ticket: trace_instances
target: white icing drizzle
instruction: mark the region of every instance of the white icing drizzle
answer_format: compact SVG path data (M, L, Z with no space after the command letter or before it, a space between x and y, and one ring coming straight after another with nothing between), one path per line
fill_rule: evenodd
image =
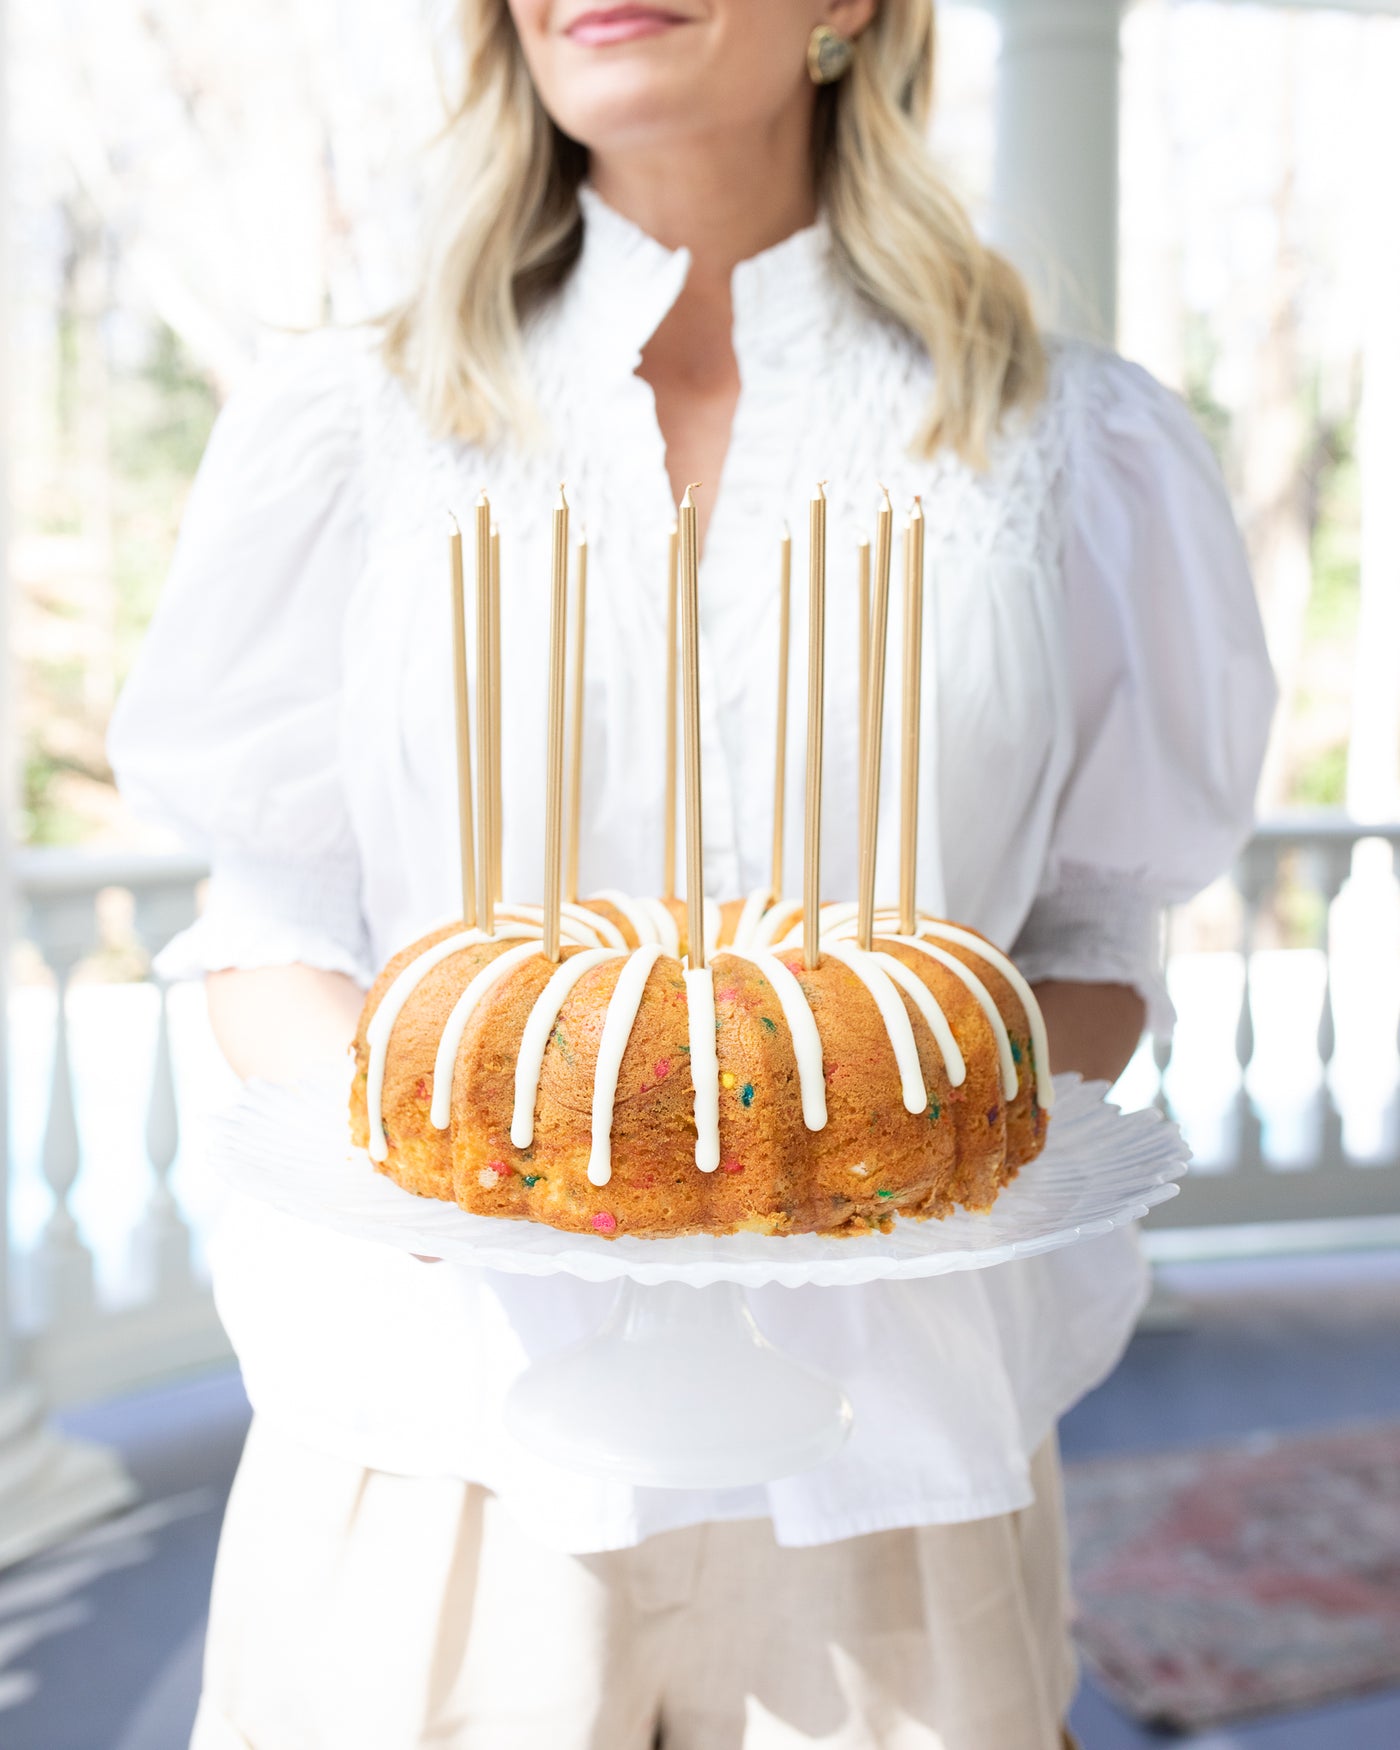
M627 916L643 948L650 942L660 942L665 952L679 961L681 957L681 934L665 900L651 900L627 900ZM600 894L599 899L612 901L616 907L622 907L625 896L610 889L606 894Z
M751 947L759 922L768 909L771 896L768 889L761 887L749 892L736 923L733 946L742 949Z
M716 1042L716 1014L712 969L707 967L685 969L691 1073L697 1134L695 1155L697 1167L703 1172L712 1172L718 1167L720 1158L719 1113L719 1072Z
M654 928L654 939L660 942L665 952L675 958L680 958L680 940L678 922L662 899L651 897L638 902L646 907L653 920Z
M821 1037L812 1010L799 981L787 966L771 954L729 947L720 953L753 964L771 982L788 1025L796 1060L804 1123L808 1130L818 1131L824 1128L828 1119Z
M966 1079L966 1063L941 1006L928 989L908 967L894 956L877 950L872 956L897 986L908 994L933 1033L952 1087L960 1087Z
M799 917L803 909L801 900L777 900L761 919L753 932L752 946L768 948L783 937Z
M754 931L753 945L775 945L783 949L802 945L802 916L804 908L801 900L784 900L775 903L768 909ZM848 927L857 920L858 908L856 902L826 902L820 908L821 934L848 932Z
M592 1116L592 1143L587 1176L596 1187L607 1184L611 1176L611 1132L617 1085L622 1059L629 1041L647 979L662 951L660 944L647 944L631 953L623 967L606 1012L595 1069Z
M1004 1099L1015 1100L1019 1089L1019 1080L1007 1028L991 992L963 961L927 940L900 936L896 938L901 944L933 958L956 976L974 997L996 1036Z
M366 1097L369 1134L369 1154L374 1161L387 1159L388 1146L383 1127L382 1110L383 1083L388 1046L393 1027L413 990L430 971L453 953L488 940L481 931L472 929L444 938L413 959L397 976L386 991L365 1030L369 1050ZM498 930L495 940L538 939L539 932L523 926L507 926Z
M533 940L505 952L484 966L468 984L447 1019L439 1043L434 1066L432 1101L430 1111L431 1122L439 1130L446 1129L450 1121L453 1075L458 1049L469 1018L482 997L509 971L541 951Z
M1049 1112L1054 1104L1054 1090L1050 1067L1048 1036L1041 1010L1028 983L1009 958L978 935L954 925L924 918L919 924L918 935L954 942L971 950L990 964L1010 983L1026 1014L1030 1034L1037 1103L1042 1111Z
M592 933L594 940L616 949L627 950L626 940L620 929L607 918L583 905L561 901L561 919L565 922L572 920Z
M663 940L657 929L655 918L647 901L636 899L618 889L604 889L597 892L593 897L612 905L627 919L640 946ZM625 940L619 934L617 946L626 946Z
M1027 1017L1037 1104L1047 1113L1053 1108L1054 1096L1046 1028L1040 1007L1022 973L1004 953L972 931L920 914L916 938L901 937L897 931L898 913L888 907L875 912L876 929L916 947L920 938L932 937L966 947L998 971L1012 987ZM968 985L990 1019L996 1010L999 1054L1002 1066L1004 1086L1019 1085L1009 1039L992 996L978 980L975 987ZM844 904L824 909L823 935L854 936L855 906ZM798 936L791 932L779 945L783 947L798 945ZM971 972L960 960L956 963L963 973ZM1005 1097L1015 1098L1014 1088ZM830 925L825 921L829 913L833 919Z
M564 1001L583 975L594 967L618 956L618 948L584 950L564 960L555 971L535 1001L522 1034L516 1068L514 1105L510 1133L512 1144L519 1149L528 1149L533 1142L534 1116L544 1055Z
M906 1110L917 1114L927 1109L928 1099L911 1022L892 979L879 963L879 956L861 950L852 943L837 942L829 944L825 951L850 969L871 994L885 1023L901 1078L903 1099Z
M570 945L593 947L609 944L616 947L626 947L625 940L613 924L582 907L565 902L561 906L561 939ZM508 906L496 908L495 915L498 919L515 920L531 924L542 934L543 906L513 902Z

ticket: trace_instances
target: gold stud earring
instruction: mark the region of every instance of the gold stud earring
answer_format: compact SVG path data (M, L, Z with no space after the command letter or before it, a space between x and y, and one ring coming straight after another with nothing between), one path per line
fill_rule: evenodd
M854 58L855 48L851 39L843 37L826 24L819 24L813 30L808 42L807 65L810 78L814 84L823 85L834 83L842 78L848 70Z

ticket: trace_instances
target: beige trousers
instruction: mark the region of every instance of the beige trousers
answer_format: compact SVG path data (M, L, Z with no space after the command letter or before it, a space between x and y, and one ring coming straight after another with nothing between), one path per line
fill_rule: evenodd
M886 1532L810 1548L779 1548L766 1520L706 1524L657 1536L630 1550L572 1557L539 1546L482 1487L449 1478L407 1478L371 1471L302 1448L255 1421L229 1503L214 1579L204 1690L191 1750L652 1750L750 1750L1056 1750L1075 1675L1068 1634L1060 1478L1053 1440L1035 1456L1035 1505L1019 1513L962 1524Z

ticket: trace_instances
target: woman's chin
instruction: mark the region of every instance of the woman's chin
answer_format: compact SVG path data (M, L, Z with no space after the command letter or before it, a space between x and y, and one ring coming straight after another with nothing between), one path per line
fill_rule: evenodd
M693 100L693 83L679 69L665 78L655 69L618 67L589 79L587 89L571 89L568 104L558 105L553 114L557 126L568 136L585 146L592 154L606 158L616 154L634 155L640 151L663 150L695 135L698 116Z

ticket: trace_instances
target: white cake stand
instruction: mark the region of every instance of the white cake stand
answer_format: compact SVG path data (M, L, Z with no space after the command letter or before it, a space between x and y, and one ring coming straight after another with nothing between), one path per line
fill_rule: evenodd
M1178 1131L1154 1109L1124 1114L1103 1099L1107 1086L1061 1075L1045 1150L982 1216L959 1211L941 1221L896 1220L894 1232L853 1238L732 1236L647 1240L561 1233L538 1224L477 1216L403 1191L377 1172L347 1136L347 1075L340 1070L289 1089L253 1082L214 1127L211 1156L231 1186L291 1214L352 1236L483 1269L619 1281L618 1299L599 1330L582 1342L533 1361L516 1382L504 1406L509 1431L526 1447L559 1465L644 1486L720 1488L760 1483L817 1466L841 1448L853 1423L843 1385L781 1353L760 1334L743 1290L765 1284L843 1286L982 1268L1053 1250L1127 1224L1175 1194L1190 1154Z

